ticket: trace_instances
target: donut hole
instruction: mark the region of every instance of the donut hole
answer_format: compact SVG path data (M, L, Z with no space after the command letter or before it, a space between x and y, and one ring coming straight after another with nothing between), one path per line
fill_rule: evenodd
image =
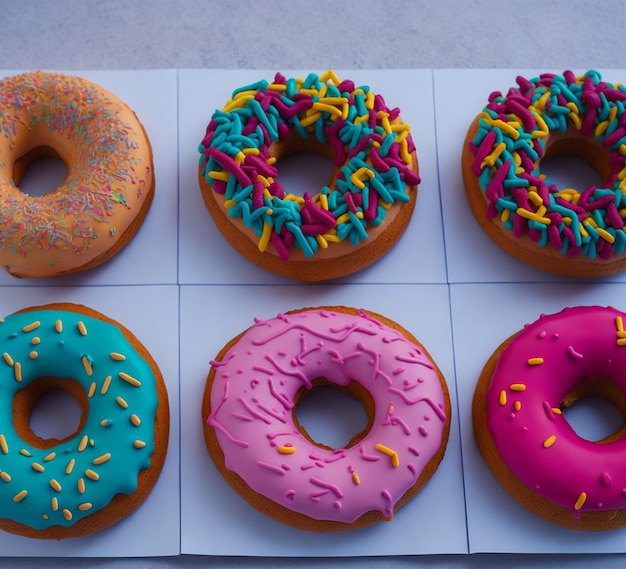
M332 384L323 378L313 381L313 386L310 390L302 389L298 392L294 409L294 422L305 437L314 444L323 448L332 449L350 448L366 435L371 425L367 415L373 413L373 401L370 394L359 384L353 381L345 387Z
M22 193L32 197L41 197L54 192L68 177L68 167L62 158L53 148L46 146L40 146L29 151L16 160L13 170L13 181Z
M277 166L279 173L278 179L282 185L285 192L302 198L306 192L312 196L318 194L325 185L333 186L336 173L335 151L314 141L303 140L297 133L291 132L286 139L272 144L271 152L277 159Z
M619 439L626 434L626 397L619 387L609 379L584 380L571 392L564 399L560 406L564 417L570 426L579 437L592 442L605 443Z
M600 144L595 138L582 136L578 131L568 131L564 134L551 134L549 142L547 143L544 157L541 161L541 171L551 183L555 184L560 189L572 188L581 191L590 187L600 187L604 185L610 174L610 158L609 151Z
M13 400L13 418L14 428L19 437L33 447L45 449L50 448L75 436L81 431L86 421L87 396L80 383L71 379L62 379L54 377L44 377L36 379L25 388L17 392Z

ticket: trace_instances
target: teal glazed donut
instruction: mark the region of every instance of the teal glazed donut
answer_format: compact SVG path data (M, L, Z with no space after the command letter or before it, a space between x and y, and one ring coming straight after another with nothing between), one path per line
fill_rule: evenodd
M144 500L158 477L165 458L169 425L169 411L163 378L148 352L127 329L93 310L73 304L59 304L27 309L0 320L0 529L30 537L58 539L86 534L103 528L126 516ZM31 430L29 424L30 412L42 394L53 388L65 389L76 398L83 411L77 431L63 440L41 438Z

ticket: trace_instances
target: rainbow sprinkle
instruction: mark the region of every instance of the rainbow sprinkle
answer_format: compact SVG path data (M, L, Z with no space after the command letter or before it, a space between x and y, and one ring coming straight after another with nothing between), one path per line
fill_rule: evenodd
M392 204L410 202L406 187L419 184L412 155L415 149L408 125L400 122L398 109L389 109L381 96L375 94L367 87L356 87L352 81L340 81L331 70L319 76L313 73L304 78L286 78L278 73L272 83L263 80L235 90L224 108L215 112L199 147L201 175L215 192L224 196L224 202L230 216L241 219L246 227L252 228L259 239L259 250L264 251L270 243L284 262L289 259L291 246L301 249L306 257L313 257L319 249L347 239L354 245L366 239L368 226L380 226ZM269 146L293 133L308 141L333 148L338 172L332 186L325 186L315 195L306 194L302 197L285 192L278 178L279 172Z
M99 224L109 225L117 207L130 208L130 203L142 198L142 188L152 175L150 163L142 163L141 155L135 151L144 144L144 135L121 118L124 107L104 90L79 77L38 71L6 78L0 81L0 138L4 151L0 150L0 168L8 168L18 156L12 156L18 143L29 145L35 137L45 133L47 142L42 144L64 148L71 147L71 157L66 150L57 152L68 163L68 177L59 190L40 197L32 197L16 190L11 170L1 183L12 191L3 191L0 203L0 251L25 256L34 249L68 249L79 255L89 248L98 236Z
M506 229L512 231L516 237L526 234L541 247L549 245L570 257L586 256L605 260L626 250L626 234L624 230L626 215L626 127L623 120L626 88L602 81L599 73L592 70L579 76L567 70L562 75L544 74L532 79L517 77L518 88L510 88L506 95L496 92L491 94L488 104L479 116L479 129L469 146L473 156L472 171L476 175L488 201L487 214L490 218L499 217ZM592 186L581 191L571 188L559 189L540 172L539 164L545 153L546 142L551 133L564 133L574 129L584 136L598 141L610 155L609 173L603 187Z

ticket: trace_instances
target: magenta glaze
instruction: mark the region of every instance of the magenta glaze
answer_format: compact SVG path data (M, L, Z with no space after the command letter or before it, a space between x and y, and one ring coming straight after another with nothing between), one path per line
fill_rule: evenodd
M311 309L297 314L281 315L269 320L258 320L219 362L212 362L215 372L211 394L211 414L207 420L214 429L225 456L226 467L243 478L251 488L283 506L315 519L351 523L368 511L379 510L388 518L392 518L394 505L416 481L425 466L439 450L448 420L446 413L446 397L433 363L418 347L400 334L363 312L355 316L325 310ZM313 380L321 377L341 387L355 380L369 391L375 403L373 423L365 437L351 448L327 449L314 445L299 432L293 421L294 398L301 387L310 388Z
M626 508L626 438L603 444L585 440L578 436L558 410L562 400L582 380L611 379L622 391L626 389L626 334L623 329L626 315L613 308L593 307L568 308L555 315L544 316L524 329L501 353L487 395L488 428L504 461L515 475L530 489L554 503L569 509L578 517L581 511L609 510ZM538 363L533 358L543 358L543 363Z

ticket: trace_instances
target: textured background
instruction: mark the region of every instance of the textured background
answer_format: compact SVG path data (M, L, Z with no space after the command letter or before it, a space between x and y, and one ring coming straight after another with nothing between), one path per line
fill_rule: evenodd
M54 69L271 68L279 70L341 68L517 68L545 66L546 70L559 71L568 68L626 68L626 34L622 33L626 6L623 0L528 0L524 2L477 0L419 0L402 3L392 0L327 0L205 1L163 0L143 1L123 0L0 0L2 67L13 69ZM524 567L539 569L558 567L626 567L626 556L524 556L476 555L400 558L300 560L298 567L411 567L417 565L439 568ZM52 567L143 568L249 567L292 567L295 561L286 559L202 558L184 557L171 559L93 560L0 559L0 567Z

